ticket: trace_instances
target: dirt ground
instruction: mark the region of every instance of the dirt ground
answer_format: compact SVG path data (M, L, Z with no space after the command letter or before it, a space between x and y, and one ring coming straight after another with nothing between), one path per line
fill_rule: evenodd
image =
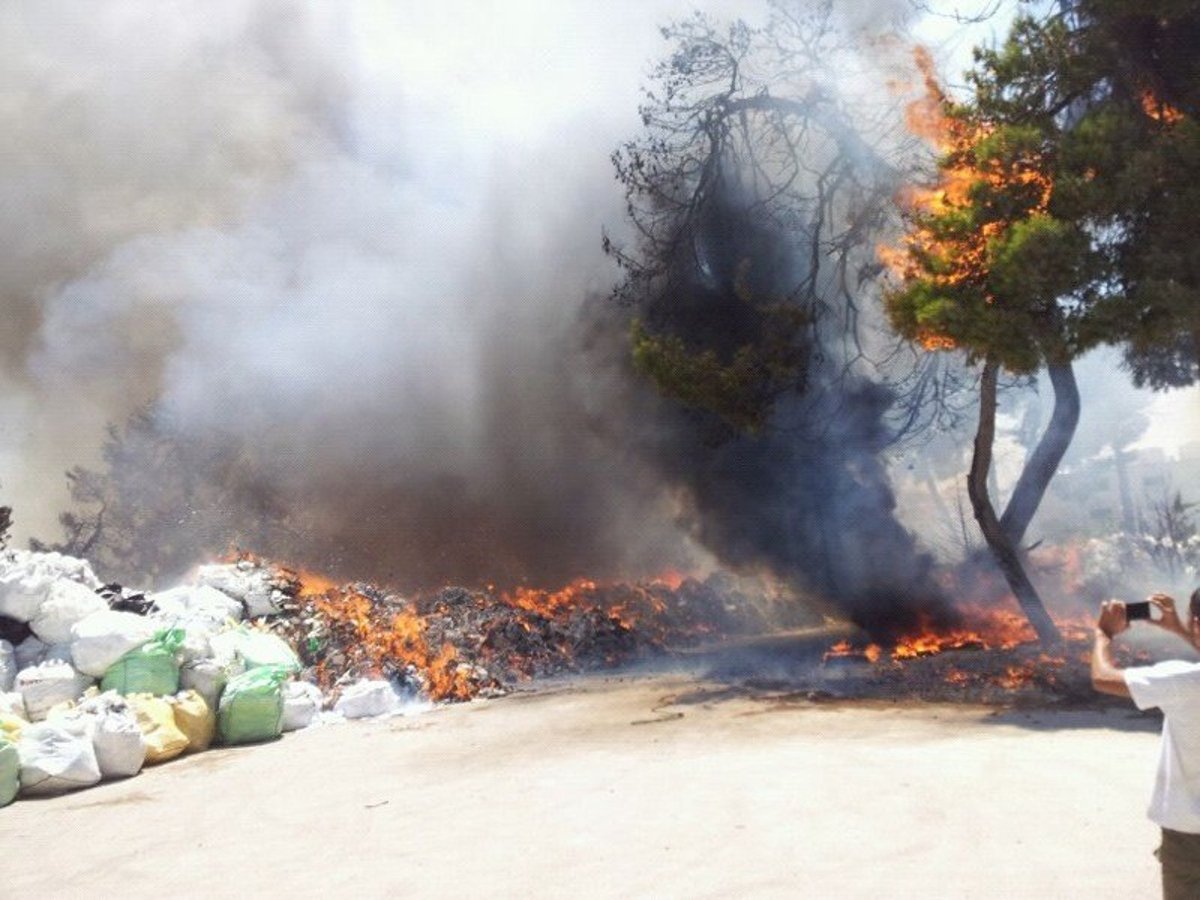
M778 691L749 691L678 674L590 679L401 718L314 728L266 745L214 750L146 770L139 777L48 800L22 801L0 811L0 896L479 897L770 897L1125 898L1157 895L1156 830L1144 817L1156 758L1157 724L1129 710L1028 712L939 705L815 701Z

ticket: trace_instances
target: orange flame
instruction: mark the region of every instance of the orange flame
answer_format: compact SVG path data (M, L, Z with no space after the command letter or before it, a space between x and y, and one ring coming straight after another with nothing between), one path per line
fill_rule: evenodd
M380 614L368 598L357 592L332 589L314 598L314 606L330 623L353 628L357 648L376 675L383 674L383 661L413 665L426 676L430 696L436 700L465 700L473 696L474 691L468 672L458 665L457 652L451 644L445 644L434 654L425 640L426 623L414 610L406 609L396 613L389 622L380 620Z
M1047 211L1053 190L1052 181L1039 169L1039 159L1017 159L1006 164L995 160L980 164L972 151L993 129L986 123L977 123L949 115L950 101L938 81L932 57L924 47L914 48L915 62L924 83L925 95L909 104L905 116L908 129L931 144L942 156L937 183L926 186L914 185L903 188L896 200L910 215L910 228L898 247L880 245L876 254L886 270L902 282L925 278L946 286L972 282L982 283L986 277L992 244L1007 230L1008 222L993 221L951 236L935 231L929 219L968 208L977 185L998 188L1028 186L1038 189L1030 213L1039 214ZM958 344L948 336L932 330L924 330L915 337L926 350L953 350Z
M1141 106L1146 115L1157 122L1169 126L1174 125L1183 119L1184 115L1181 111L1161 100L1153 91L1145 90L1140 97Z

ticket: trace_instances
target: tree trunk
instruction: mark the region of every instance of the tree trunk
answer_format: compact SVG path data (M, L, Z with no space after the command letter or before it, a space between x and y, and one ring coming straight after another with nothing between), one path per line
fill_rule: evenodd
M1024 465L1011 497L1000 520L1000 525L1013 548L1019 548L1026 531L1044 496L1074 435L1080 414L1080 398L1071 362L1047 365L1047 369L1054 391L1055 401L1049 422L1037 446Z
M971 468L968 477L968 495L985 540L1009 586L1026 616L1043 643L1056 643L1061 641L1061 635L1046 610L1035 588L1027 576L1015 546L998 519L987 491L987 475L991 466L995 427L998 363L989 359L985 363L981 379L980 416L975 440Z

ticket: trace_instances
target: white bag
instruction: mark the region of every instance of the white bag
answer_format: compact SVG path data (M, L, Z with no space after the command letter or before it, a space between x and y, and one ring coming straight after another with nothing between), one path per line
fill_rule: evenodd
M28 623L35 617L52 584L59 580L71 580L94 590L102 586L87 561L54 553L43 553L19 550L10 550L0 553L0 614Z
M202 584L195 586L181 586L165 591L151 594L149 598L162 614L179 619L210 620L215 631L225 626L227 620L240 621L244 615L243 603L212 586Z
M323 697L320 690L316 685L303 681L291 681L283 685L284 709L282 731L287 732L307 727L320 710L323 703Z
M14 647L10 642L0 639L0 693L11 691L18 670Z
M242 673L244 667L237 661L226 663L216 660L193 660L180 667L180 689L193 689L202 696L211 709L217 710L220 696L229 678Z
M243 561L235 564L218 564L202 566L198 569L195 578L196 583L214 588L244 603L246 615L254 618L271 615L278 612L281 603L286 599L285 595L274 586L272 576L269 569L256 566L252 563Z
M51 645L71 642L71 627L90 614L107 610L109 605L95 591L77 582L60 579L50 583L39 609L30 622L30 627L40 640Z
M123 697L113 690L84 700L68 715L83 717L91 720L93 745L98 765L103 778L126 777L138 774L143 766L147 751L147 745L138 722L136 714Z
M348 719L361 718L388 714L398 711L401 705L401 701L388 681L380 680L362 680L346 688L334 706L334 710Z
M87 723L57 722L32 725L23 729L17 747L21 765L20 773L21 793L25 795L41 795L52 794L96 784L101 776Z
M44 719L52 706L65 701L75 701L93 683L93 679L78 672L69 664L61 662L48 662L20 671L15 678L15 690L21 694L30 722L38 722Z
M242 603L213 588L205 586L191 587L185 586L153 594L149 597L158 609L151 617L158 629L178 628L185 631L185 639L180 651L180 659L182 663L209 658L213 655L210 644L211 637L227 627L230 621L240 621L243 615Z
M125 654L150 640L155 634L155 623L148 618L134 613L110 611L92 613L72 627L73 638L71 648L74 664L80 671L95 677L103 677L108 668Z
M21 693L15 692L0 693L0 716L13 716L28 721L28 717L23 698Z

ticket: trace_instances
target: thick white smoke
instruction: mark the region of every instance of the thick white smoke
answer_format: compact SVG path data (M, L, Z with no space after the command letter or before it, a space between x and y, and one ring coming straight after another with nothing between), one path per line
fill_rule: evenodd
M673 527L671 494L629 448L649 400L604 364L607 336L588 329L588 301L604 297L616 276L599 250L601 228L618 229L624 217L607 154L618 142L639 133L638 92L651 63L665 49L655 26L690 12L686 0L610 4L509 2L311 4L292 0L80 4L48 0L0 7L0 253L5 327L0 330L0 500L16 506L16 538L55 536L55 515L69 504L62 472L72 464L94 464L106 425L153 401L192 441L229 440L245 445L262 478L324 528L304 538L337 556L345 546L429 576L567 577L585 571L633 572L701 556ZM900 21L912 7L905 0L845 6L852 25ZM762 17L759 1L705 3L718 16Z

